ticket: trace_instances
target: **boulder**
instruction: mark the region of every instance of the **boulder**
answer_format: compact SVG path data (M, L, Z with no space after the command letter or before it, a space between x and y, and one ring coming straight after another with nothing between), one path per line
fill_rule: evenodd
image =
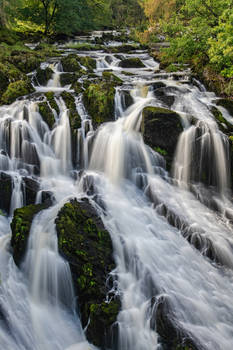
M166 109L157 107L146 107L143 111L142 116L142 120L141 129L145 143L151 147L151 148L160 153L164 156L167 162L168 168L171 165L178 140L179 136L183 130L179 115L175 112L171 110Z
M102 81L102 82L90 84L84 92L83 96L83 100L86 108L90 115L91 115L94 127L98 127L101 123L114 120L114 109L115 87L114 89L115 84L111 82Z
M18 97L27 95L35 91L29 79L25 80L21 80L13 82L9 84L6 90L3 94L1 98L1 103L4 104L10 104L14 102Z
M81 69L81 67L78 61L77 56L78 55L72 54L69 55L63 58L62 59L61 61L64 72L79 72Z
M13 187L11 176L3 172L0 172L0 209L9 214L10 210L11 199L12 193L12 185Z
M48 103L46 101L38 104L39 110L39 112L43 119L50 129L52 129L55 123L55 118L53 112L50 107Z
M59 253L69 262L73 278L74 285L78 298L78 305L80 309L81 319L83 327L87 326L86 334L89 341L98 347L105 348L111 345L111 329L116 319L119 309L119 301L111 297L107 303L106 296L111 286L107 287L107 280L111 271L115 268L111 238L108 232L104 227L103 223L96 211L87 199L78 202L76 199L70 202L65 204L58 214L56 221L56 226L58 237Z
M77 59L80 64L86 68L88 69L86 70L93 71L95 68L96 70L96 60L88 56L77 56Z
M139 58L130 58L126 59L123 59L119 64L120 67L125 68L145 68L145 66Z
M17 266L21 266L20 265L25 254L28 240L32 223L34 216L42 210L47 209L51 204L50 200L42 204L31 205L20 208L15 210L12 222L11 223L12 236L11 240L11 244L13 251L13 257L15 262Z
M233 99L221 99L217 100L216 104L219 106L221 106L225 108L226 110L227 108L227 110L232 117L233 117Z
M45 94L46 98L49 103L50 107L55 110L58 115L59 115L60 111L56 101L54 97L55 97L54 92L50 91L46 93Z
M40 66L37 70L36 74L36 78L38 82L41 86L46 86L48 82L52 77L53 73L53 70L51 68L47 67L45 69L41 69Z

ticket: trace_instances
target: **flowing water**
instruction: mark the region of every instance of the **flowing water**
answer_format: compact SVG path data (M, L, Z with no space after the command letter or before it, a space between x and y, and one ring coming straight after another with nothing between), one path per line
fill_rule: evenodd
M91 55L97 62L96 74L101 76L103 70L111 70L124 81L123 85L116 88L115 103L115 121L101 125L97 131L93 130L91 119L82 102L82 95L75 96L77 109L82 121L82 126L77 133L76 144L72 145L68 111L60 93L65 90L73 94L70 86L61 87L60 76L63 72L59 60L50 64L55 74L45 87L34 83L37 92L32 96L23 98L9 106L0 107L0 171L12 179L12 195L8 215L0 215L0 347L9 350L85 350L96 348L88 343L76 312L76 303L69 264L59 255L54 221L61 207L71 198L87 196L84 185L91 181L95 192L104 204L104 210L95 200L95 196L89 194L90 199L98 211L112 238L116 268L112 273L117 279L117 292L121 300L121 310L117 318L118 338L111 349L124 350L150 350L163 349L156 328L156 310L162 299L169 305L169 314L178 330L194 341L198 349L219 350L233 350L233 233L232 228L233 210L230 185L230 160L228 139L220 130L210 110L213 106L221 111L229 123L233 123L233 118L224 108L216 106L216 96L206 91L202 85L196 81L190 82L190 71L169 74L159 71L159 65L145 51L137 51L132 54L107 54L102 51L79 52L82 56ZM171 108L179 113L184 130L180 135L172 167L172 176L167 172L164 158L144 143L140 131L143 108L147 106ZM19 268L15 265L10 248L10 224L14 210L26 204L25 187L28 180L36 182L39 189L35 200L40 203L44 191L53 194L53 206L39 213L33 220L26 255ZM54 91L59 113L54 110L55 123L51 131L39 113L38 103L47 91ZM145 68L121 68L118 62L127 57L139 57L144 64ZM156 83L163 83L164 98L156 94ZM126 109L125 92L130 93L133 104ZM90 39L100 36L97 32ZM88 38L76 38L82 42Z

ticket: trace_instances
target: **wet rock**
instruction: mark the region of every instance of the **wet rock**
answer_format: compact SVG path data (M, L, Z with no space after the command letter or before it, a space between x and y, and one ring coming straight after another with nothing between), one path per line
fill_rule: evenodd
M114 102L115 92L114 83L104 81L97 84L90 84L84 92L83 96L83 100L86 108L90 115L91 115L94 127L98 127L101 123L114 120Z
M229 134L229 132L233 132L233 125L226 120L223 116L223 115L220 110L219 111L216 107L212 106L211 108L211 112L212 112L219 126L219 127L224 133Z
M11 199L12 193L12 181L11 176L3 172L0 172L0 209L9 214L10 210Z
M134 102L134 100L130 93L130 91L124 90L122 90L123 101L123 105L125 109L126 109L131 106Z
M79 74L71 73L64 73L60 75L60 80L61 86L64 86L69 85L74 83L78 80L80 76Z
M8 85L7 89L3 94L1 98L1 103L4 104L10 104L14 102L18 97L27 95L35 91L30 81L28 79L26 80L21 80L13 82Z
M1 69L1 64L0 66L0 92L3 92L7 87L9 83L9 80L6 72L2 70Z
M11 244L13 251L13 257L16 265L20 266L20 264L25 255L26 251L27 244L30 232L30 230L34 216L42 210L47 209L51 204L50 202L46 202L46 203L34 205L31 205L15 210L12 222L11 223L12 236L11 240Z
M111 72L107 71L104 71L102 74L102 76L104 80L112 82L116 84L116 85L120 85L124 82L121 79Z
M63 58L62 59L61 61L64 72L79 72L81 69L81 67L78 61L77 56L78 55L72 54L69 55Z
M185 349L192 350L198 350L198 345L195 344L193 339L191 335L187 334L182 328L178 326L170 306L168 297L162 296L157 300L156 311L155 320L156 318L156 330L161 337L160 342L161 340L162 345L165 349L174 350L187 350Z
M24 177L23 180L24 185L25 201L26 205L35 204L37 194L40 188L40 184L37 180L30 177Z
M54 92L50 91L50 92L45 93L46 98L49 103L50 107L55 110L58 115L59 115L60 111L56 101L55 99L55 95Z
M77 59L79 63L83 66L89 71L94 71L92 70L96 69L96 60L88 56L77 56Z
M111 327L116 320L119 309L119 302L113 298L110 302L106 302L106 295L111 287L107 287L106 284L109 274L115 266L113 259L113 250L110 235L104 227L102 221L95 210L87 199L81 201L73 200L65 205L60 211L56 220L56 225L58 236L58 242L60 254L69 262L73 278L74 286L78 296L78 301L81 314L81 320L84 328L88 324L86 333L88 340L97 346L104 348L111 345Z
M73 83L71 87L75 92L77 94L79 94L83 92L82 84L80 82L76 82L74 83Z
M154 93L155 97L161 101L164 105L169 107L169 108L173 105L175 100L175 96L171 95L167 95L168 90L166 88L160 87L162 88L158 88L154 89Z
M220 99L218 100L217 100L216 104L219 106L221 106L225 108L233 118L233 99Z
M143 116L142 120L141 129L144 139L144 142L156 151L162 152L167 162L168 167L170 167L172 162L179 136L183 130L179 115L174 111L162 108L154 107L146 107L143 111Z
M40 113L43 119L50 129L52 129L55 123L55 118L53 113L47 102L42 102L38 104L39 109L39 113Z
M126 59L123 59L119 64L120 67L125 68L145 68L145 66L139 58L130 58Z
M36 74L36 78L38 82L41 86L46 86L48 82L52 77L53 73L53 70L51 68L47 67L45 69L41 69L40 66L37 70Z

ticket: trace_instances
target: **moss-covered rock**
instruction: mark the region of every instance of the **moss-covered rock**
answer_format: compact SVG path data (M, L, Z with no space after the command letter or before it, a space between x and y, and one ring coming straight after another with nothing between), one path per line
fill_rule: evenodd
M13 249L13 256L15 263L19 266L25 254L31 226L34 216L42 210L47 208L52 204L49 200L48 202L41 204L31 205L15 210L13 219L11 224L12 236L11 241L11 245Z
M51 68L47 67L45 69L41 69L40 66L37 70L36 74L36 78L38 82L41 86L46 86L48 82L52 77L53 73L53 70Z
M121 79L111 72L108 71L104 71L102 74L103 79L107 81L111 81L112 82L117 84L115 85L120 85L124 82Z
M43 119L50 129L52 129L54 124L55 124L55 118L53 112L46 101L38 104L39 110L39 112Z
M6 91L3 94L1 98L1 103L4 104L10 104L14 102L18 97L23 96L24 96L33 92L34 92L34 89L30 81L28 79L26 80L20 80L9 84Z
M61 96L63 99L66 105L66 106L69 110L69 117L71 129L72 133L74 130L75 129L77 129L81 127L81 119L77 111L74 96L70 93L65 91L63 92L62 92Z
M111 82L106 82L104 81L97 84L93 83L88 86L83 95L84 104L92 118L93 124L97 128L101 123L109 121L114 120L114 107L115 87L114 89L115 84Z
M226 120L223 116L220 110L219 111L216 107L212 106L211 111L213 114L219 126L219 127L224 133L228 134L229 132L233 132L233 125Z
M64 73L60 75L60 80L61 86L64 86L69 85L75 83L79 79L80 75L76 73Z
M113 299L109 302L105 301L108 290L106 286L106 281L110 272L114 269L113 252L111 239L109 234L104 227L102 221L88 200L83 200L79 202L76 200L72 200L61 209L56 220L56 225L58 236L59 251L69 262L72 273L74 284L78 297L78 301L81 314L81 318L83 326L89 325L86 332L88 340L101 347L109 344L110 340L111 326L116 320L119 309L119 302Z
M120 67L125 68L145 68L145 66L139 58L130 58L122 60L119 64Z
M96 60L88 56L77 56L77 59L79 63L90 71L94 71L92 70L96 69Z
M54 109L59 116L59 113L60 111L56 101L54 97L54 95L55 97L54 92L50 91L46 93L45 94L45 95L52 109Z
M8 59L10 63L11 63L15 66L21 71L25 73L29 73L35 70L40 67L41 62L42 64L43 59L37 55L34 55L36 54L25 51L14 51L16 52L12 52L11 57Z
M143 116L142 120L141 129L144 139L144 142L147 144L153 149L159 148L163 150L168 167L170 167L174 154L178 140L180 134L183 130L179 115L173 111L167 109L155 107L146 107L143 111Z
M62 58L61 62L63 67L64 72L79 72L81 69L81 67L77 58L77 55L73 54L71 54L67 56L63 58Z
M11 176L3 172L0 172L0 209L9 214L10 210L11 199L12 193L12 185L13 187Z
M71 87L75 92L77 94L79 94L83 92L82 84L79 82L74 82Z

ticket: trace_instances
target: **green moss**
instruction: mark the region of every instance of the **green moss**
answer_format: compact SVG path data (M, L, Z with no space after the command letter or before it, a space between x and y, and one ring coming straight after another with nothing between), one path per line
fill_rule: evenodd
M212 107L211 110L211 111L216 119L216 120L218 123L221 130L226 133L227 132L231 132L233 131L233 127L231 123L230 123L224 118L222 114L216 107Z
M83 92L82 84L78 82L74 82L76 83L73 83L71 87L75 92L77 94L79 94Z
M53 113L47 102L42 102L38 104L39 109L39 113L40 113L43 119L49 127L51 130L55 122L55 118Z
M15 210L13 218L11 225L12 233L11 243L13 250L13 257L16 264L19 266L25 253L28 240L31 226L34 216L42 210L48 208L48 204L38 204L36 205L31 205Z
M98 127L101 123L115 119L114 118L114 107L115 87L114 89L115 84L111 82L101 82L98 84L90 84L85 91L83 95L84 101L85 106L92 118L94 126Z
M164 156L166 156L168 154L166 150L162 149L159 147L155 147L154 150L158 153Z
M36 76L37 80L40 85L45 86L50 79L51 79L53 74L53 70L51 68L47 67L45 69L41 69L40 66L37 70Z
M10 104L14 102L18 97L26 95L31 93L34 92L34 88L32 86L30 81L28 80L22 81L24 80L20 80L15 82L9 84L9 85L7 88L7 89L2 96L1 101L2 104Z
M81 119L78 113L76 108L75 99L73 95L72 94L65 91L63 92L62 92L61 96L63 99L66 105L66 106L69 110L69 117L71 129L72 133L76 132L74 131L81 127Z

